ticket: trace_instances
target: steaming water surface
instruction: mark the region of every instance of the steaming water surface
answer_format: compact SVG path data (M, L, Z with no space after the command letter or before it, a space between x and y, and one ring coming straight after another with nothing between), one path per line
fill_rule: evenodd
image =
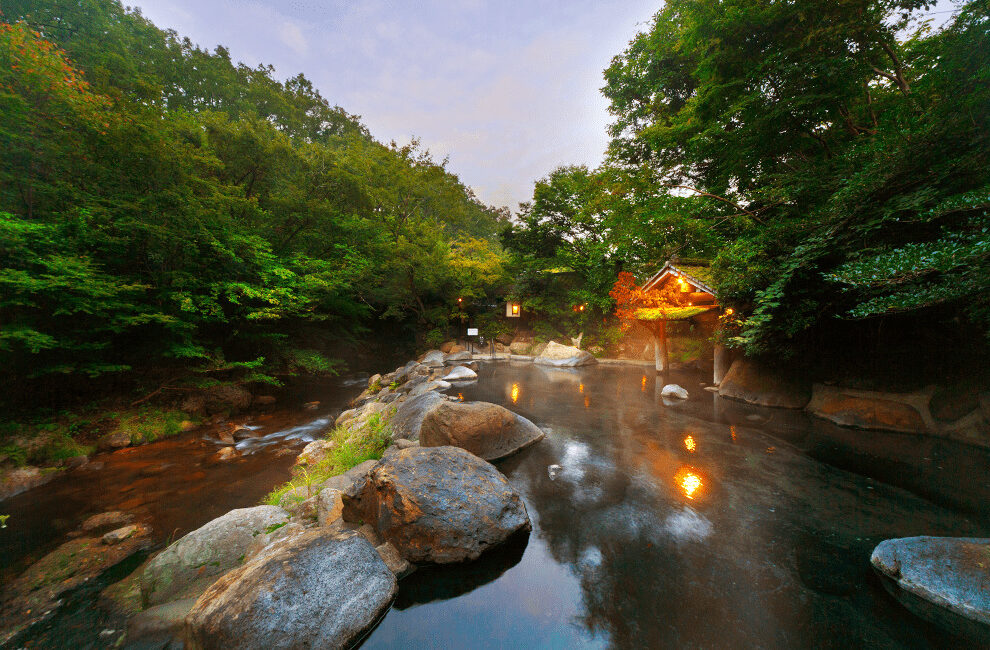
M881 455L875 455L876 433L822 427L799 413L747 407L723 400L702 389L700 373L672 377L692 394L687 402L664 401L652 373L629 367L549 369L529 364L501 363L484 366L478 383L453 387L450 394L503 404L551 431L544 441L498 465L523 495L534 525L532 534L474 565L417 572L402 582L396 604L363 647L817 647L828 646L903 647L960 646L960 642L913 617L885 593L869 565L870 550L883 538L914 535L988 535L986 454L972 447L921 444L914 436L889 436ZM820 462L815 456L883 469L914 467L911 482L946 505L939 505L901 488ZM849 435L872 438L866 450L857 450Z

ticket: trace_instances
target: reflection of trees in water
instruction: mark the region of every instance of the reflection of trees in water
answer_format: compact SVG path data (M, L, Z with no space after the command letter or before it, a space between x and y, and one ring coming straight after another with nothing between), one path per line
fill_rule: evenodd
M787 646L828 645L834 639L863 639L867 644L917 646L936 640L935 633L879 592L868 565L869 551L880 538L916 534L975 534L956 517L904 493L814 462L762 430L785 431L789 440L800 441L808 434L789 419L759 409L763 422L733 412L722 422L713 419L713 400L703 395L667 407L658 404L653 384L636 371L582 370L548 383L535 368L519 368L499 379L509 386L516 381L524 416L554 431L545 441L498 465L524 493L539 536L553 558L578 576L584 613L574 622L610 639L616 647L699 646ZM673 479L684 466L693 468L703 483L689 500ZM546 474L551 463L564 466L554 482ZM501 395L474 397L500 402Z

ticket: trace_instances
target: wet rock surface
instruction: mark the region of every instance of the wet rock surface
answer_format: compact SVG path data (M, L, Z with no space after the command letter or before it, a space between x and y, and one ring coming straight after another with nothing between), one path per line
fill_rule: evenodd
M273 545L243 566L224 575L200 597L185 620L185 635L188 648L215 649L263 647L271 649L308 648L346 648L356 642L381 616L393 600L397 589L396 578L370 543L358 534L334 534L318 528Z
M443 401L435 404L423 418L420 431L420 444L424 447L454 446L467 450L485 460L492 461L506 457L542 440L545 434L529 420L495 404L483 402L457 402Z
M597 363L597 361L591 353L571 346L564 345L551 341L546 346L538 355L534 360L536 364L563 367L572 367L588 365Z
M4 586L0 602L0 646L27 628L55 614L68 596L86 586L96 586L103 577L134 556L150 549L149 528L138 525L127 527L132 529L128 535L112 544L106 544L98 537L83 537L66 542L34 564L18 578Z
M719 395L757 405L781 408L801 409L807 405L811 396L811 387L808 383L781 373L781 371L769 368L757 362L747 359L736 359L719 385Z
M401 450L388 455L372 469L364 483L344 495L344 520L372 522L380 535L397 549L405 559L415 563L450 563L476 559L487 550L503 542L516 531L531 528L529 517L521 497L495 467L464 450L454 447L418 448Z
M906 607L919 616L978 642L990 644L990 538L920 537L884 540L872 552L871 563L883 579L885 588Z
M422 422L427 413L436 405L447 401L445 397L436 392L429 392L422 395L412 397L399 404L391 421L393 429L393 435L394 439L403 438L412 441L419 440Z
M169 546L151 561L141 577L141 592L143 601L148 605L155 605L199 594L220 574L237 566L252 543L257 537L271 534L274 527L284 523L290 518L286 510L273 506L259 506L233 510L191 532Z

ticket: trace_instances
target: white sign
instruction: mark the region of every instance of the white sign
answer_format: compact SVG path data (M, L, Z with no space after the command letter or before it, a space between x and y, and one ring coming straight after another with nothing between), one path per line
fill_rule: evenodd
M479 331L478 328L468 328L467 331L467 335L470 336L478 336Z

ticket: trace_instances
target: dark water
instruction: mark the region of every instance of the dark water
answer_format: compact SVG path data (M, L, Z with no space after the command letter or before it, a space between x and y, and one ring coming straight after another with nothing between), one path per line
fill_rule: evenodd
M151 525L153 541L160 544L175 539L234 508L255 506L273 487L287 480L298 449L328 429L334 415L367 384L365 378L299 386L280 409L232 418L229 422L249 426L256 437L238 442L239 458L221 463L210 459L223 445L216 432L227 425L208 426L161 441L92 457L95 464L67 472L48 484L0 502L0 513L10 515L6 528L0 529L0 585L58 546L90 515L119 509L133 514L138 521ZM317 411L302 408L303 402L320 401Z
M868 563L871 550L883 538L913 535L990 535L990 458L985 450L913 436L857 431L827 426L800 413L752 407L720 399L701 389L702 374L671 377L692 393L687 402L664 402L652 372L626 366L568 370L503 362L482 365L480 381L448 390L466 399L499 402L552 431L543 442L498 465L522 494L534 524L532 534L519 536L472 564L420 570L402 581L394 606L363 647L540 647L960 647L963 642L913 617L884 592ZM112 509L130 510L152 526L159 543L181 535L233 508L254 505L288 474L295 450L328 425L327 417L361 389L361 381L308 387L282 409L249 420L259 437L242 445L242 459L227 464L209 461L220 445L209 429L97 458L105 467L96 471L80 470L0 504L12 518L0 534L1 578L13 575L60 543L88 515ZM98 611L94 594L30 639L29 647L103 647L99 631L122 625L119 615ZM321 399L320 411L304 411L299 404ZM562 466L552 478L549 466Z
M747 407L724 401L701 389L699 374L672 377L692 393L688 402L664 404L652 373L626 367L568 370L502 363L484 367L479 382L448 391L468 399L501 403L552 431L543 442L498 465L524 497L534 525L532 534L468 566L421 571L402 581L396 605L366 640L364 648L401 647L626 647L959 647L962 642L913 617L884 592L868 563L872 548L884 538L913 535L989 535L987 455L964 445L932 445L912 436L890 436L824 427L797 413ZM865 470L928 495L938 503L884 481L824 463L820 458L861 472ZM547 468L554 464L562 466L554 479Z

